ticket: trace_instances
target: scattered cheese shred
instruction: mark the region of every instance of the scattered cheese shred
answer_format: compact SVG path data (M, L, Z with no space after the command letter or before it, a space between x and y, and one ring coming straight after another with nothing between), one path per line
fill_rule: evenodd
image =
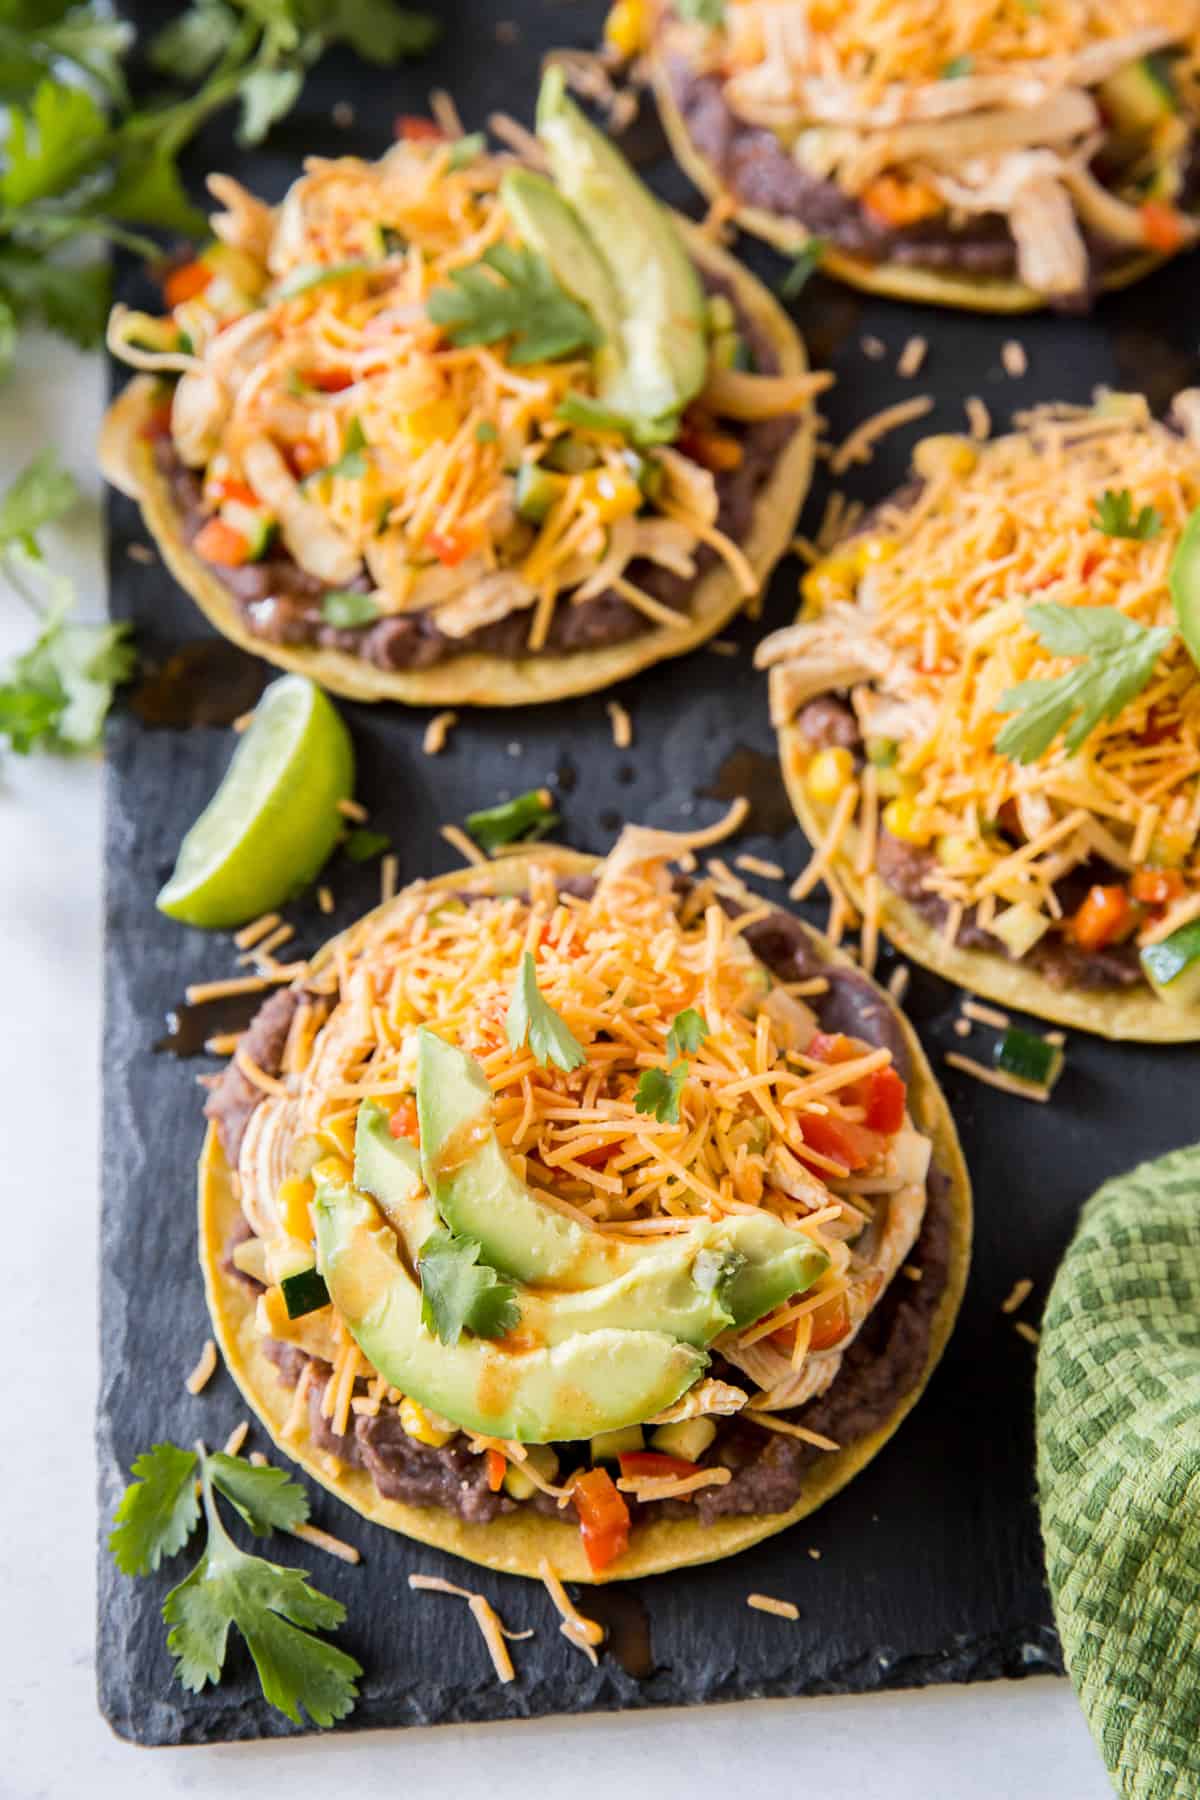
M234 936L234 944L241 950L247 950L269 934L280 922L280 915L276 912L268 912L240 929Z
M517 1633L508 1632L497 1613L485 1596L462 1588L440 1578L413 1573L408 1576L408 1584L411 1590L433 1592L464 1599L482 1634L498 1678L502 1684L509 1684L515 1677L515 1672L505 1639L531 1636L533 1632Z
M224 1453L232 1458L238 1456L249 1432L248 1421L242 1420L229 1435L223 1447Z
M615 747L622 750L630 748L633 743L634 737L632 720L628 711L620 702L614 700L607 703L606 709L611 723L613 742Z
M540 1576L561 1619L560 1631L572 1644L583 1652L595 1666L598 1661L596 1652L606 1637L605 1629L599 1623L581 1614L571 1601L561 1581L546 1557L542 1557L539 1564Z
M855 464L869 461L876 444L890 433L926 415L933 409L935 399L930 395L922 395L881 410L858 424L831 456L830 463L831 472L836 476L842 475Z
M185 1386L190 1395L198 1396L211 1379L218 1367L218 1354L214 1340L210 1338L205 1341L200 1357L195 1366L186 1379Z
M984 1084L1019 1097L1042 1103L1048 1102L1051 1097L1050 1089L1039 1084L1028 1082L954 1052L947 1052L944 1059L946 1063Z
M1014 1284L1008 1295L1002 1304L1001 1311L1006 1314L1011 1314L1017 1311L1033 1290L1033 1281L1028 1278L1020 1278Z
M423 753L428 756L438 755L445 749L451 731L458 721L458 713L449 709L435 714L427 724L423 738Z
M793 1603L755 1592L747 1596L747 1604L750 1608L791 1621L796 1621L799 1617L799 1610Z
M448 823L440 828L440 834L447 843L459 853L468 864L478 866L485 865L488 859L482 851L460 827Z
M305 1523L289 1528L290 1534L298 1539L323 1550L348 1564L357 1565L361 1560L361 1555L357 1548L329 1533L309 1523Z

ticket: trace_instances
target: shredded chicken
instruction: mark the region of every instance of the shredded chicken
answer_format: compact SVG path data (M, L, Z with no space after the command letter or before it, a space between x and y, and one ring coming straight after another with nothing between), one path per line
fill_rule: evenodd
M308 501L276 446L264 437L247 442L242 453L243 468L254 490L278 517L282 539L298 564L309 573L333 586L344 586L358 576L362 566L357 551L319 507Z
M260 261L265 262L274 226L274 210L253 195L232 177L215 172L207 178L208 190L226 210L210 216L213 233L224 243L245 251Z

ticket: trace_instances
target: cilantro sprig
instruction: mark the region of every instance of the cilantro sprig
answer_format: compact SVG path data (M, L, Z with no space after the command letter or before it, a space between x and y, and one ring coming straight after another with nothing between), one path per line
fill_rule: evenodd
M73 619L74 591L70 582L47 568L37 533L69 512L79 498L76 484L51 450L37 456L0 497L0 578L26 603L38 624L33 644L12 662L0 681L0 736L20 755L40 746L67 752L92 748L98 740L117 685L130 677L136 662L127 624L86 624Z
M1170 627L1144 627L1114 607L1073 607L1051 602L1028 606L1025 616L1043 646L1055 655L1081 657L1076 666L1058 677L1022 681L1002 694L997 711L1015 714L996 736L996 751L1021 763L1035 762L1063 731L1066 750L1073 754L1102 720L1113 721L1150 681L1157 660L1175 636Z
M549 790L541 788L523 793L493 807L476 811L467 816L466 829L481 848L489 854L499 847L522 838L533 841L545 835L559 823L559 816L554 810Z
M445 1229L437 1229L420 1247L416 1267L422 1290L421 1323L444 1344L455 1345L464 1329L485 1338L501 1338L519 1322L520 1314L513 1287L502 1279L493 1267L481 1261L482 1247L477 1240L457 1237Z
M537 1062L543 1066L553 1063L564 1072L569 1072L586 1062L585 1052L560 1016L542 996L537 984L536 965L532 953L525 952L507 1011L505 1027L508 1046L515 1053L527 1044Z
M310 1585L306 1573L244 1552L229 1536L215 1501L219 1492L257 1537L278 1529L291 1530L308 1520L308 1501L303 1491L284 1471L197 1448L190 1452L164 1441L137 1458L132 1467L133 1480L117 1506L109 1544L119 1569L132 1577L148 1574L184 1547L204 1514L207 1533L204 1551L190 1573L167 1594L162 1610L178 1680L193 1693L222 1679L231 1627L239 1631L253 1658L265 1699L296 1724L303 1724L302 1709L317 1726L327 1727L353 1710L362 1669L355 1659L315 1634L342 1625L346 1608Z
M345 43L370 61L386 65L428 49L440 30L435 13L385 0L191 0L147 45L147 61L169 85L165 95L142 107L131 104L123 60L134 45L134 31L97 0L20 0L0 7L0 370L13 354L18 326L38 321L86 346L101 339L109 300L107 264L98 251L107 240L148 256L158 248L147 232L200 233L205 223L185 191L176 160L182 148L217 111L237 106L239 142L256 143L293 107L309 70L332 45Z
M667 1036L666 1049L669 1067L653 1067L642 1072L635 1093L635 1105L638 1111L654 1116L661 1123L678 1124L680 1115L680 1104L689 1069L687 1057L695 1053L710 1031L703 1014L693 1008L688 1008L676 1015Z
M526 247L497 244L490 247L478 262L451 271L449 285L434 289L426 303L427 314L459 345L489 344L511 338L509 360L515 365L555 360L597 347L603 336L590 313L560 287L546 259Z
M1109 536L1147 542L1157 536L1162 528L1162 517L1157 508L1149 504L1143 505L1135 514L1132 495L1129 489L1113 490L1106 489L1097 503L1091 522L1094 528Z

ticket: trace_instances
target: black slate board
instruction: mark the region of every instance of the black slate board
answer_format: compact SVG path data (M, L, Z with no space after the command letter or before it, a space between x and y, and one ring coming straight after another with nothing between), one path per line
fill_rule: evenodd
M620 1657L608 1652L595 1672L561 1639L540 1588L491 1575L367 1526L317 1488L313 1517L364 1551L356 1570L307 1551L302 1560L349 1609L340 1640L368 1670L351 1727L429 1723L971 1680L1059 1668L1032 1498L1032 1352L998 1310L1014 1279L1033 1276L1040 1300L1084 1198L1109 1174L1192 1139L1200 1050L1118 1048L1075 1036L1053 1107L1032 1107L945 1073L976 1186L977 1257L957 1333L921 1404L891 1446L823 1514L729 1562L606 1591ZM102 1371L98 1424L101 1543L132 1457L160 1437L219 1442L246 1411L224 1373L195 1401L182 1386L208 1329L195 1253L193 1173L202 1130L193 1064L151 1051L186 983L228 971L231 945L169 924L152 907L183 830L210 795L232 747L227 729L148 730L126 711L112 722L107 775L105 1120L102 1252ZM360 758L360 796L399 848L404 878L452 867L438 824L545 781L560 792L567 842L601 852L625 818L676 827L719 815L708 788L749 783L757 814L740 846L798 869L805 849L778 787L763 684L747 653L762 627L741 623L736 660L704 651L653 670L619 690L636 723L636 749L615 752L601 696L526 713L467 714L442 758L421 755L424 714L346 706ZM870 410L924 389L938 394L933 428L961 429L963 397L979 393L999 420L1039 398L1085 399L1099 381L1145 388L1157 408L1198 371L1187 289L1194 259L1103 305L1092 319L1007 322L876 303L816 280L798 309L814 358L840 375L826 407L835 441ZM192 166L234 168L254 186L278 195L306 151L380 151L397 111L420 111L432 85L453 89L469 129L499 105L529 117L541 53L555 44L594 42L605 10L600 0L509 0L517 41L497 29L494 5L446 5L446 34L435 58L392 74L331 58L267 149L246 156L214 128ZM286 1734L293 1728L262 1701L240 1648L220 1689L189 1697L173 1681L158 1609L185 1562L137 1584L118 1576L102 1546L99 1561L100 1708L120 1735L152 1745ZM202 623L162 571L126 555L145 536L132 506L115 497L110 511L112 613L135 622L144 652L156 659L204 634ZM499 1688L465 1607L406 1590L414 1568L482 1587L512 1627L537 1629L517 1650L517 1682ZM914 970L909 1007L935 1059L955 1045L956 995L935 978ZM869 503L901 480L913 431L888 440L850 488ZM342 925L373 899L377 874L345 864L331 870ZM744 1596L756 1589L795 1599L802 1615L795 1626L747 1610ZM917 385L891 374L899 348L918 331L932 346ZM796 565L787 564L772 587L765 623L784 623L794 612ZM1007 379L999 350L1015 334L1030 353L1027 379ZM330 920L293 908L305 950L329 935ZM869 332L890 346L887 363L865 361L857 344ZM777 281L779 261L747 243L746 260ZM687 199L675 170L654 168L662 192ZM349 97L356 111L351 129L332 124L332 105ZM804 520L814 527L827 485L819 478Z

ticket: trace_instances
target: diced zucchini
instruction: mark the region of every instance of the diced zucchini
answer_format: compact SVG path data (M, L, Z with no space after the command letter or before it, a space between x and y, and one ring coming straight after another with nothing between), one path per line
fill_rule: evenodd
M324 1279L315 1267L311 1267L283 1278L280 1287L289 1319L296 1319L330 1305L330 1296Z
M566 477L551 472L539 464L522 463L517 473L515 493L516 510L520 518L530 524L541 524L566 487Z
M1051 1043L1039 1034L1028 1032L1018 1027L1009 1027L996 1046L994 1058L997 1069L1018 1079L1049 1088L1053 1087L1062 1071L1064 1060L1063 1047Z
M1180 631L1193 660L1200 669L1200 508L1196 508L1188 518L1173 555L1169 573L1169 586Z
M651 1445L655 1450L693 1462L698 1461L716 1438L716 1424L708 1417L697 1417L660 1426L651 1434Z
M1130 136L1149 133L1164 119L1176 112L1178 103L1168 66L1160 58L1147 56L1117 71L1100 84L1097 91L1103 111L1119 134Z
M381 260L390 256L402 254L407 250L409 243L407 236L397 228L381 224L373 224L370 231L375 253Z
M569 434L564 434L553 441L547 449L543 461L545 467L567 474L582 473L595 466L599 459L595 449L581 440Z
M123 341L131 347L158 354L179 352L185 348L182 341L185 336L171 316L159 317L140 313L126 316ZM187 348L191 348L190 339Z
M866 740L866 752L869 763L878 768L891 768L898 759L900 747L898 740L882 737L873 737Z
M1200 1005L1200 919L1195 919L1182 926L1161 942L1144 946L1139 953L1144 974L1161 998L1170 1005L1181 1008L1192 1008Z
M654 458L645 456L633 449L626 449L622 454L622 458L642 493L649 500L654 500L661 490L664 478L664 471L661 462Z
M1019 902L996 915L989 927L990 932L1000 940L1013 958L1019 961L1037 943L1049 928L1049 920L1028 902Z
M245 538L248 546L247 559L251 561L261 560L270 546L276 532L276 520L265 507L253 506L234 500L227 500L221 503L220 512L223 521Z
M590 1440L590 1452L593 1463L615 1459L624 1454L644 1450L644 1433L639 1424L599 1434Z
M529 1499L536 1490L536 1485L526 1473L526 1467L532 1467L543 1481L552 1483L558 1474L559 1460L556 1453L550 1445L534 1444L526 1446L527 1453L524 1465L509 1463L506 1469L503 1486L511 1498L518 1500Z

